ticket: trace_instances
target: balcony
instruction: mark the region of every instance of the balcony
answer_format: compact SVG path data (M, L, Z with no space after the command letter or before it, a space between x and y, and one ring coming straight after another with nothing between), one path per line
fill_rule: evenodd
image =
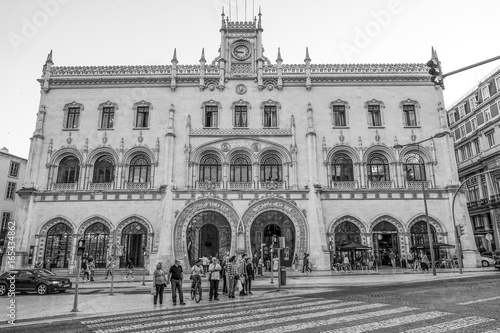
M114 184L113 182L105 183L93 183L89 182L88 185L88 189L94 191L102 191L114 189Z
M412 190L422 190L422 182L420 181L406 181L406 188ZM429 189L431 185L431 182L429 181L425 181L423 182L426 189Z
M57 192L74 191L78 189L78 183L76 182L74 183L52 183L51 190Z
M231 190L242 190L253 189L254 187L254 182L229 182L228 184L228 188Z
M131 190L145 190L150 188L151 184L150 182L124 182L124 189Z
M357 181L331 181L330 183L330 187L333 189L338 190L352 190L358 188Z
M210 181L206 182L197 182L196 185L196 189L203 190L218 190L222 188L223 188L223 182L215 182Z
M370 189L383 190L392 189L393 187L393 182L391 181L369 181L369 187Z
M248 182L225 182L222 181L218 182L197 182L195 188L199 190L243 190L262 189L273 190L282 189L286 189L286 182L280 181L258 181L257 183L252 181Z

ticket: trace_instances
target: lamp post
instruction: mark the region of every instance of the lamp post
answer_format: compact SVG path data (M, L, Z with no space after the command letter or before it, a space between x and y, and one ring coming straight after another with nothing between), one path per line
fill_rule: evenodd
M435 138L440 138L450 134L447 130L442 132L438 133L431 137L421 141L407 144L405 145L395 145L394 148L396 149L400 149L407 146L417 146L417 152L419 159L419 168L420 174L423 197L425 212L427 226L427 230L429 245L431 256L431 264L434 277L436 274L435 255L434 251L432 234L431 229L426 198L426 192L424 179L423 174L422 165L424 161L420 154L420 144L427 141L431 140ZM420 163L420 160L422 160L422 163Z

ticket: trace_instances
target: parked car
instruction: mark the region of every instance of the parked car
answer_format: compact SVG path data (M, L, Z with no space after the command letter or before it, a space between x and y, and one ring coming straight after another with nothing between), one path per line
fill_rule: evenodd
M0 276L0 295L4 295L11 290L18 292L35 292L42 295L52 292L63 292L71 288L72 284L69 278L61 277L50 271L43 269L15 269L13 270L7 271ZM15 289L11 288L12 277L15 282Z
M495 260L494 267L500 270L500 259L496 259L498 260Z
M485 253L482 253L481 256L481 263L482 267L489 267L490 265L494 265L495 261L492 257L492 256Z

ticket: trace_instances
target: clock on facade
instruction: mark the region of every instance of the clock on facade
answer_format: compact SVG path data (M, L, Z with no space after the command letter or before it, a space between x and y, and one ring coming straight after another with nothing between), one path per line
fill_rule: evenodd
M243 45L237 45L233 50L233 55L236 59L241 60L247 59L250 55L250 50L247 46Z

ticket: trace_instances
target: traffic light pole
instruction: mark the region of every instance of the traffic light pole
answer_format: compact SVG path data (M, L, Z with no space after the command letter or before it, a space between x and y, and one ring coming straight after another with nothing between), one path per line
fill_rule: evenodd
M73 310L72 308L71 312L78 312L78 300L79 286L80 268L81 264L80 259L81 261L81 256L79 255L77 255L77 260L76 264L77 268L76 273L75 292Z
M111 284L110 291L109 295L113 296L114 294L114 278L115 274L114 270L116 255L117 244L113 244L112 247L112 254L111 271Z
M491 58L471 65L470 65L454 71L444 74L441 76L444 78L463 71L479 66L493 61L498 60L500 59L500 56L498 56Z

